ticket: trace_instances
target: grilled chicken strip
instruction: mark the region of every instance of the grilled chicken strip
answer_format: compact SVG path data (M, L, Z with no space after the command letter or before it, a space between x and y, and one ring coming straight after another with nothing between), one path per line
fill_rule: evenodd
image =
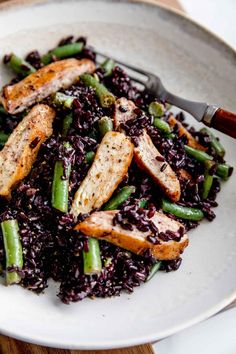
M113 116L114 122L114 126L116 130L120 130L120 127L121 123L124 123L129 120L134 119L135 119L136 115L134 112L134 111L136 107L134 103L130 100L127 99L123 97L118 99L117 99L115 103L114 115Z
M50 64L42 68L15 84L4 87L0 99L5 109L11 114L19 113L35 103L39 102L51 94L56 92L60 89L69 87L78 80L78 77L85 72L92 73L95 69L95 65L91 60L87 59L78 60L73 58L59 61Z
M131 162L133 154L133 145L127 137L123 133L115 132L108 132L103 138L99 146L92 165L88 172L87 176L86 176L75 195L71 211L75 218L81 213L83 214L91 212L93 209L100 208L111 196L127 172Z
M178 128L178 133L179 137L184 136L186 137L188 142L187 145L191 147L202 151L206 151L207 149L198 142L188 131L182 124L181 122L180 122L171 114L168 119L168 122L171 127L173 127L177 126Z
M29 113L24 118L13 131L4 147L0 152L0 196L10 198L12 188L21 180L28 175L36 158L41 145L52 133L52 125L55 114L54 110L48 106L43 104L40 104L33 107Z
M154 145L150 137L144 128L142 135L138 137L138 145L134 149L134 157L139 167L145 170L160 187L164 192L172 201L177 202L180 198L181 191L180 190L180 184L178 179L175 173L167 162ZM130 101L125 98L121 98L116 101L115 107L114 118L114 124L116 129L120 129L120 124L136 117L134 110L136 107L134 103Z
M144 130L142 135L138 139L138 146L135 147L134 152L134 157L137 164L141 169L145 170L160 187L163 191L172 201L177 202L180 198L180 184L178 179L176 175L170 166L159 152L154 145L150 137L145 130ZM162 161L159 159L163 159Z
M118 213L117 209L112 211L104 211L96 212L92 214L82 222L76 225L75 229L81 231L83 234L103 240L107 241L115 245L128 250L136 254L143 254L146 250L150 249L154 257L158 260L172 260L178 258L188 244L188 237L185 233L181 238L179 242L171 240L172 241L163 241L159 238L160 244L155 245L146 239L150 232L143 232L134 227L132 231L123 229L119 224L113 225L113 218ZM164 233L168 230L176 233L182 225L178 222L161 213L157 212L151 219L157 227L159 231Z

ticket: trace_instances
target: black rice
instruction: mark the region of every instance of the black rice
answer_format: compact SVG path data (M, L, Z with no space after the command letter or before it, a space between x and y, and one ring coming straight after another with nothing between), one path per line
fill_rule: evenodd
M71 205L73 197L81 182L87 174L89 167L85 160L86 153L97 149L100 139L97 133L97 122L103 115L112 115L112 109L105 109L101 107L93 89L85 87L81 82L63 91L68 95L75 97L71 110L57 108L57 117L55 121L53 134L42 146L30 175L16 187L9 202L2 200L0 206L0 221L16 217L20 227L20 232L24 255L24 267L21 273L22 278L21 285L40 294L48 285L48 279L52 278L60 284L58 297L65 303L78 301L88 297L106 297L119 295L123 290L130 292L146 280L150 270L156 261L148 250L143 256L138 256L104 241L100 242L103 269L100 275L88 276L83 274L83 263L82 252L88 245L87 238L73 230L74 222L71 215L60 213L51 207L51 190L54 166L57 159L62 160L65 165L70 162L72 168L70 180L69 206ZM146 128L156 147L165 158L155 157L159 161L168 162L179 176L182 192L180 201L182 205L200 208L210 222L215 216L212 208L218 205L215 200L220 188L219 179L215 178L208 199L203 202L201 195L204 171L202 165L187 156L184 149L185 139L163 137L152 124L152 118L147 112L148 104L154 99L148 93L139 91L124 70L116 65L110 77L104 77L104 71L98 67L96 72L100 80L118 97L125 97L134 101L138 107L135 111L136 119L126 122L122 127L137 145L141 132ZM184 226L175 233L169 231L161 233L151 220L156 210L160 209L162 193L158 186L133 162L119 187L129 184L136 187L136 193L124 203L114 219L114 224L118 223L124 228L131 230L136 227L143 232L147 232L147 240L154 244L164 241L174 240L178 242L185 231L198 226L198 222L180 220ZM12 117L8 115L0 120L0 128L9 134L14 129L23 116L19 115ZM63 117L72 112L73 121L66 138L72 148L66 151L63 146L65 140L61 135ZM82 41L86 47L77 57L95 60L96 53L86 45L86 38L80 37L76 41ZM36 50L26 55L26 60L37 69L42 66L40 55ZM177 270L181 263L181 258L173 261L163 261L161 269L167 272ZM210 140L207 135L191 130L195 137L210 150ZM5 260L2 236L0 231L0 264L4 264ZM69 36L58 42L60 46L74 42L74 36ZM185 170L192 176L190 180L182 177L181 170ZM184 115L181 113L176 117L190 130L184 119ZM144 209L139 207L140 200L146 200L148 208ZM32 149L38 142L37 138L31 144ZM80 215L78 220L84 219L87 215ZM50 98L45 101L51 105ZM170 214L172 219L178 219ZM161 168L165 169L166 163ZM5 62L9 59L5 56Z

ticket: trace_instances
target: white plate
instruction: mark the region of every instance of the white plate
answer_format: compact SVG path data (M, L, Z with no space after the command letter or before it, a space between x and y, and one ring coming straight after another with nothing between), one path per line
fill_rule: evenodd
M176 332L210 316L232 301L236 296L236 233L235 229L236 179L234 175L223 187L218 199L220 206L216 209L217 218L213 223L205 222L196 230L190 233L190 244L183 257L183 264L179 271L167 274L160 273L153 280L137 289L132 295L124 294L118 298L89 300L67 306L61 304L55 295L57 290L55 285L50 286L45 295L37 296L17 286L9 288L0 285L0 329L2 333L31 342L64 348L92 349L122 347L154 341ZM236 73L236 56L232 49L201 27L179 14L157 6L131 3L124 1L48 1L5 8L0 13L0 51L2 55L13 50L20 55L38 47L41 52L54 46L61 37L71 34L88 36L90 43L101 50L157 73L161 76L169 89L184 96L219 104L236 111L235 91ZM227 150L227 159L231 164L235 164L235 141L222 135L222 140ZM0 74L4 82L8 79L5 69L1 65Z

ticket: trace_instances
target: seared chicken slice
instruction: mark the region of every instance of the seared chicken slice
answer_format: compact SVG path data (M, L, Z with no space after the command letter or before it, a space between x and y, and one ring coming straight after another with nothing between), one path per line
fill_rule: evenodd
M42 68L15 84L4 87L1 96L1 100L4 107L10 114L18 113L37 102L39 102L51 94L56 92L60 89L69 87L78 80L78 77L85 72L92 73L95 69L95 65L91 60L87 59L78 60L73 58L70 59L62 60L50 64Z
M147 240L147 236L151 233L139 231L134 225L132 231L123 229L120 224L113 225L113 218L118 213L117 209L112 211L104 211L96 212L92 214L82 222L76 225L75 229L81 231L83 234L113 243L115 245L128 250L136 254L143 254L146 250L150 249L154 257L158 260L172 260L178 258L188 244L188 237L185 233L181 238L179 242L171 240L169 241L163 241L159 239L160 244L153 244ZM178 222L161 213L156 212L154 216L150 219L156 226L160 232L164 232L168 231L177 232L182 225Z
M129 120L134 119L135 119L136 115L134 112L134 111L136 107L134 103L130 100L127 99L123 97L116 100L115 105L113 119L114 117L114 126L116 130L120 130L120 127L121 123L124 123Z
M8 198L11 196L11 191L14 186L25 177L28 175L36 158L41 145L52 133L52 125L55 115L55 111L47 105L40 104L33 107L29 113L24 118L13 131L4 147L0 152L0 196Z
M173 115L170 115L168 118L168 122L171 127L173 127L177 125L178 129L178 133L179 137L184 136L187 138L188 143L187 145L191 147L202 151L206 151L207 148L206 148L199 143L188 131L182 124L182 123L177 120Z
M142 135L138 139L138 145L134 149L134 157L139 167L145 170L160 187L169 198L175 202L177 202L180 198L181 191L180 190L180 184L178 179L175 173L167 162L154 145L150 137L144 128ZM136 107L134 103L130 101L125 98L121 98L116 101L115 107L114 118L114 125L116 129L120 129L120 124L127 121L131 119L135 119L135 115L134 111Z
M170 166L159 152L154 145L150 137L145 130L144 130L142 135L138 139L138 146L135 147L134 152L134 157L137 164L141 169L145 170L160 187L163 191L172 201L177 202L180 198L181 191L180 190L180 184L178 179L176 175Z
M185 180L191 182L193 181L193 177L191 176L189 172L182 168L182 170L181 168L178 172L178 175L184 179Z
M111 196L127 172L131 162L133 154L133 145L127 137L123 133L115 132L108 132L103 138L96 153L93 163L86 176L75 195L71 211L75 218L81 213L83 214L91 212L93 209L100 208Z

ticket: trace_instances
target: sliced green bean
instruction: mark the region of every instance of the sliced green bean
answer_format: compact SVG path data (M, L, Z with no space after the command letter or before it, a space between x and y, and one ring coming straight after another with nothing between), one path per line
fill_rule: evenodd
M31 65L23 59L19 57L14 54L11 54L10 57L9 61L7 62L7 66L17 74L18 74L25 77L37 71L36 70L32 65Z
M87 86L93 88L100 101L100 103L103 108L110 107L115 101L115 97L104 85L100 83L91 75L87 74L84 74L80 76L81 81Z
M84 47L84 43L82 42L75 42L77 43L68 44L61 46L58 47L50 51L41 58L42 63L45 65L49 64L52 60L53 56L54 56L59 59L67 58L68 57L73 56L80 53L83 49Z
M93 238L89 238L88 243L89 241L89 248L88 252L83 251L84 272L84 274L89 275L98 274L101 272L102 268L102 264L100 251L99 242L97 239ZM85 159L88 164L92 164L93 160L95 156L95 153L91 151L86 154Z
M120 205L121 205L129 198L131 194L135 193L135 187L133 186L125 186L104 205L103 210L114 210L118 209Z
M97 239L93 238L89 238L88 240L89 248L88 252L83 251L83 262L84 274L89 275L98 274L101 272L102 268L102 264L100 251L99 242Z
M203 199L207 199L211 188L212 187L213 179L213 174L214 174L212 170L216 164L215 162L210 160L206 160L204 164L205 166L204 176L203 187L202 197Z
M169 139L174 139L175 138L175 134L173 133L169 133L171 134L166 134L165 137Z
M56 92L56 93L52 95L52 103L59 107L71 108L74 100L74 97L70 96L60 92Z
M4 146L7 141L9 137L9 134L3 133L5 132L0 131L0 146Z
M159 117L163 116L165 112L165 108L163 104L162 104L158 102L154 101L150 103L148 109L149 113L155 117Z
M98 127L101 138L102 137L108 132L113 130L113 123L112 119L106 116L102 117L98 122Z
M149 202L145 199L141 199L143 200L140 200L138 205L139 207L140 208L146 209L145 208L147 207L148 203Z
M108 58L101 64L101 68L105 71L104 77L109 76L111 75L113 70L115 66L115 61L113 59Z
M204 162L208 160L213 160L213 157L208 154L207 153L193 148L186 145L185 146L185 150L188 155L189 156L193 158L202 163L206 163ZM216 174L216 175L222 178L222 179L226 179L230 177L231 176L233 171L233 167L225 163L219 163L218 165L217 163Z
M73 121L73 116L71 112L70 114L68 114L64 117L63 122L62 132L62 136L65 137L67 136L70 128Z
M69 188L69 179L71 171L71 165L69 162L65 167L63 161L56 161L54 169L54 174L52 186L52 207L62 212L67 213L68 211ZM67 143L65 143L64 146L66 149L70 149L72 147Z
M152 279L153 277L157 272L160 268L162 263L163 262L159 261L155 263L151 269L148 276L146 280L146 282Z
M222 144L221 143L210 130L206 128L202 128L200 131L200 132L205 133L209 135L211 140L211 143L210 143L212 147L215 151L218 156L224 157L225 153L225 150Z
M93 77L95 78L97 82L101 82L100 81L99 77L97 73L93 73Z
M189 146L185 145L185 150L188 156L192 157L193 158L202 163L203 163L207 160L213 160L213 157L206 153L206 152L195 149Z
M167 212L176 216L182 219L184 219L194 221L198 221L202 220L204 216L203 212L199 209L195 208L186 207L170 202L166 200L163 200L162 203L162 207L163 211Z
M125 186L114 196L107 202L103 208L103 210L115 210L121 205L129 198L131 194L135 192L135 187L133 186ZM107 263L105 264L106 268L108 266ZM128 250L127 252L126 250L126 254L129 254Z
M225 180L226 180L232 175L233 171L233 167L227 164L223 163L219 163L218 165L217 163L216 174L216 175L220 177Z
M85 160L87 164L91 165L93 162L95 155L96 154L92 151L88 152L87 152L85 156Z
M166 134L171 134L171 128L169 124L163 120L159 118L154 118L154 120L153 125L159 130L163 133Z
M17 271L8 271L8 267L17 267L20 271L23 266L23 255L21 242L18 223L16 219L12 220L6 220L1 223L1 227L3 235L4 246L6 259L6 281L7 285L9 285L20 282L21 278Z

